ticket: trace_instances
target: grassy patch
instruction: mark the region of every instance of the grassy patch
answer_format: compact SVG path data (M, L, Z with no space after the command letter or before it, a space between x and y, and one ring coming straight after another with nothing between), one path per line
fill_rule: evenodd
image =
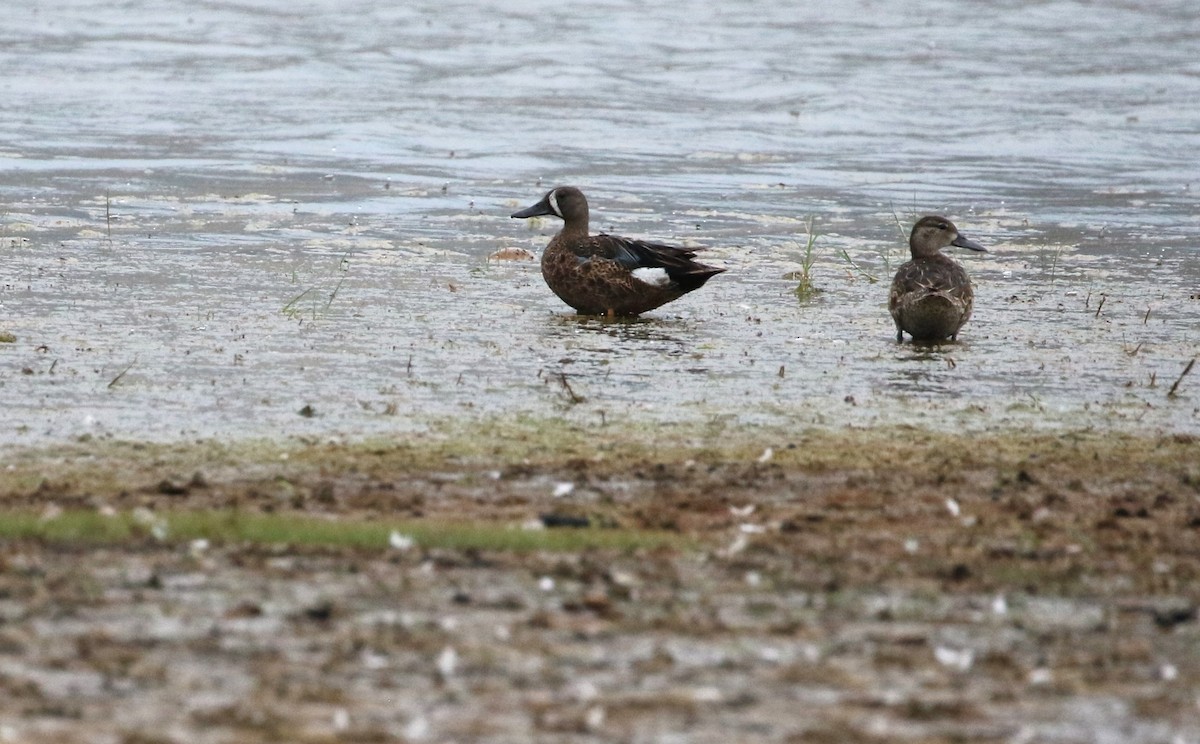
M795 279L798 283L793 291L799 300L803 302L812 298L821 291L813 284L812 270L815 259L815 245L819 236L814 232L814 218L810 216L805 220L806 240L803 255L801 259L801 271L790 273L787 278Z
M90 510L67 510L49 517L22 511L0 512L0 539L35 539L53 543L117 544L149 538L168 544L204 539L216 544L292 545L299 547L337 547L387 550L393 532L421 548L523 552L541 551L572 552L590 549L605 549L622 551L685 546L687 541L669 533L626 529L525 529L519 525L421 520L373 521L316 518L301 515L248 513L225 510L201 510L152 513L146 510L105 514Z
M343 255L339 261L336 273L337 279L332 289L328 291L321 287L315 286L308 287L291 298L281 309L281 313L295 320L301 320L311 311L311 320L316 320L329 312L330 308L342 289L349 272L349 260L348 255ZM297 278L293 273L293 282Z

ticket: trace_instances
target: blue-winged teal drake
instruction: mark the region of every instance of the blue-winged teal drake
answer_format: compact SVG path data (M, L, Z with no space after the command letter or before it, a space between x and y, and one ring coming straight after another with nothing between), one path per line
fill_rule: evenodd
M541 268L544 279L552 291L581 315L634 316L661 306L703 286L709 278L726 270L695 262L692 250L604 234L588 235L589 214L587 200L579 188L560 186L551 190L536 204L511 215L515 219L553 214L564 221L563 229L549 242L542 256Z
M913 226L909 241L912 259L900 267L893 280L889 300L889 309L897 327L897 342L901 342L906 331L916 341L930 343L940 342L946 339L956 340L958 332L970 317L973 306L973 288L965 269L955 261L942 254L941 250L950 245L977 251L986 251L984 247L960 234L953 223L941 216L924 216Z

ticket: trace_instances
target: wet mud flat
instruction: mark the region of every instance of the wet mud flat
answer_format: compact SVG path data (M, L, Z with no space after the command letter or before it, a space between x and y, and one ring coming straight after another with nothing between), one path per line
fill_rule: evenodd
M639 547L530 550L396 543L365 547L189 539L148 530L101 543L32 534L0 541L0 740L27 742L409 742L766 741L791 742L1179 742L1199 739L1200 440L1189 434L1014 433L947 436L910 427L797 431L761 429L737 438L666 426L630 431L546 421L465 425L375 442L140 445L95 442L28 451L0 475L5 514L38 513L46 525L79 513L171 515L219 510L251 515L302 515L349 523L468 522L498 531L529 530L546 523L590 524L577 534L635 532L668 538Z

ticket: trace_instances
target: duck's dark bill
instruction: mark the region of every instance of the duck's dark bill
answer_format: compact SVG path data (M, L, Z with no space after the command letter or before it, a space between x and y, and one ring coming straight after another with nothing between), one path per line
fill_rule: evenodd
M526 218L538 216L554 214L553 210L547 200L544 199L536 204L521 210L512 214L510 218Z
M975 251L985 252L988 250L981 245L961 235L959 235L951 244L951 245Z

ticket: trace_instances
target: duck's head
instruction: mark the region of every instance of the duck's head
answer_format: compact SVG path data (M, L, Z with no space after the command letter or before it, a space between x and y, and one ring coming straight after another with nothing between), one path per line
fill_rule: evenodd
M954 224L943 216L931 215L922 217L913 227L910 237L910 247L913 258L933 256L947 246L954 246L976 251L987 251L983 246L960 234Z
M577 188L569 186L560 186L549 190L538 203L512 214L511 218L527 218L537 216L552 215L564 220L567 224L581 224L586 225L588 220L588 205L584 194Z

